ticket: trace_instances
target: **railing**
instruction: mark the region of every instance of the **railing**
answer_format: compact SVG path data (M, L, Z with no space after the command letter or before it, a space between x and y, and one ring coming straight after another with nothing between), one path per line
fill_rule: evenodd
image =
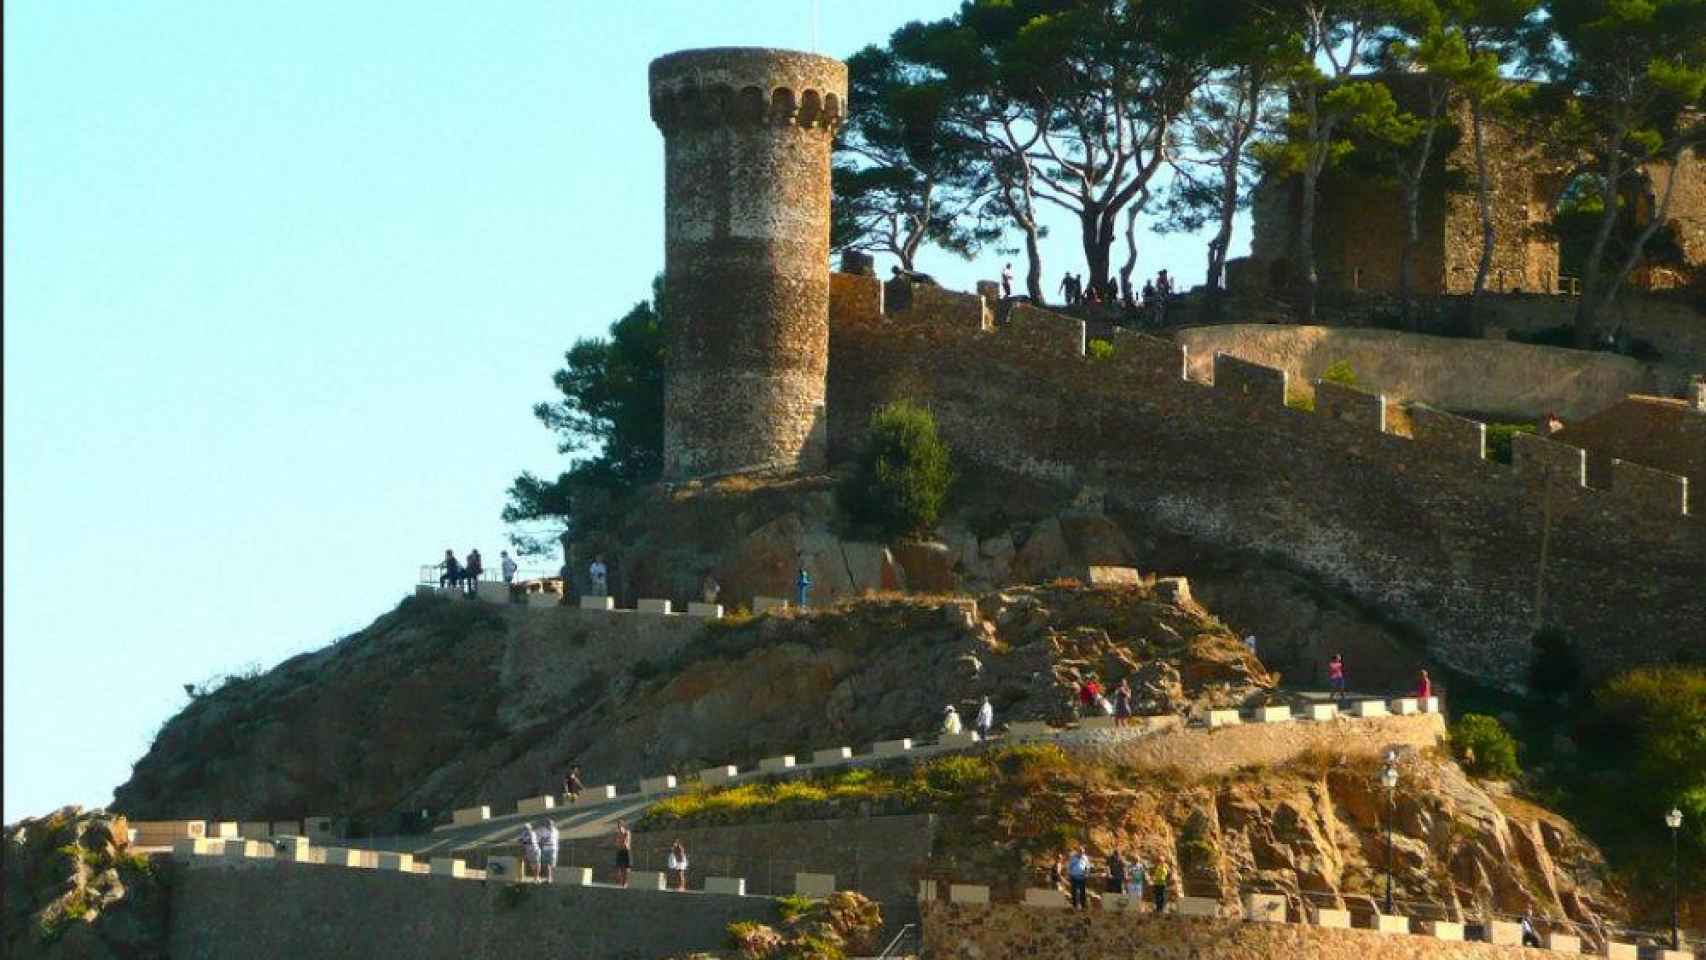
M520 567L514 576L513 583L520 584L527 581L560 580L560 570L542 567ZM417 585L439 586L445 569L439 564L424 564L419 567ZM478 578L479 582L502 582L501 559L498 564L483 568Z
M901 955L900 950L903 944L915 947L913 953L917 953L918 941L918 929L916 924L909 923L904 925L891 941L884 948L877 956L876 960L880 960Z

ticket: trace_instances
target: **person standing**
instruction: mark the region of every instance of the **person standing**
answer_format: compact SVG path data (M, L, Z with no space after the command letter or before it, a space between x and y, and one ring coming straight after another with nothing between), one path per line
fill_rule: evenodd
M1007 298L1012 296L1012 290L1013 272L1011 262L1005 264L1001 273L1001 282L1003 297Z
M554 819L547 819L545 826L536 832L539 848L540 868L542 872L540 879L546 883L554 883L555 868L557 860L560 836L559 829Z
M1336 701L1344 701L1346 692L1346 680L1342 655L1336 652L1331 658L1328 665L1328 677L1330 689L1330 699Z
M960 718L952 704L944 708L942 731L944 735L959 735L962 731L962 726Z
M580 768L577 763L570 767L568 772L563 779L563 794L569 803L577 803L579 794L584 788L580 776Z
M1416 696L1418 700L1425 701L1433 696L1431 681L1427 669L1421 669L1419 675Z
M993 726L993 708L989 696L984 696L974 720L975 727L981 738L988 739Z
M1245 637L1243 642L1250 655L1253 657L1258 657L1257 648L1257 638L1253 633Z
M529 881L536 878L539 872L540 862L540 849L534 824L530 822L522 825L518 838L523 865L522 872L522 881Z
M505 584L513 585L516 574L518 570L518 566L513 558L505 550L500 552L500 570Z
M438 567L444 571L439 580L439 585L442 590L448 587L460 587L462 579L462 566L451 549L446 548L444 560L439 563Z
M682 843L678 838L672 845L666 864L674 889L681 891L686 891L686 875L688 868L688 858Z
M1128 865L1128 891L1132 896L1134 913L1141 905L1146 877L1146 871L1144 863L1135 852Z
M1073 295L1072 286L1073 276L1071 272L1066 272L1063 276L1059 289L1063 296L1065 304L1069 306L1074 305L1075 301Z
M1101 688L1095 677L1091 676L1082 683L1079 692L1079 700L1082 716L1090 716L1097 707L1101 696Z
M707 604L716 604L720 593L720 585L711 573L707 572L702 584L702 599Z
M468 593L476 592L478 579L483 572L483 565L478 549L471 549L464 566L464 573Z
M796 577L797 599L797 606L803 609L808 606L809 591L813 582L805 567L801 566Z
M1155 906L1155 913L1159 915L1165 912L1170 874L1170 869L1165 861L1158 861L1154 868L1149 875L1149 881Z
M589 578L593 596L601 597L608 596L608 572L602 554L598 554L589 567Z
M1066 865L1071 894L1071 902L1074 909L1088 910L1087 884L1090 871L1090 861L1083 847L1079 846Z
M631 845L631 832L624 820L618 819L616 823L614 842L617 849L615 858L618 886L627 887L632 864Z
M1064 855L1058 853L1049 870L1049 884L1051 889L1067 893L1068 889L1066 877L1066 859Z
M1115 847L1107 859L1108 876L1107 891L1112 894L1121 894L1126 893L1127 866L1124 858L1119 848Z
M1132 694L1128 681L1122 680L1115 693L1114 700L1115 727L1123 727L1128 725L1133 712L1132 707Z

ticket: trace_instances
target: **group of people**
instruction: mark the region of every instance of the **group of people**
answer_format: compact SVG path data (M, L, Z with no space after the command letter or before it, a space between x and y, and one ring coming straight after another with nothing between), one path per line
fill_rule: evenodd
M1111 894L1129 894L1141 901L1147 888L1157 914L1164 912L1171 878L1171 869L1165 861L1159 860L1149 868L1135 852L1128 858L1117 845L1105 860L1105 890ZM1095 867L1084 846L1080 844L1069 857L1058 855L1049 871L1049 886L1069 893L1073 909L1089 910L1089 886Z
M438 580L440 588L453 588L472 592L484 571L482 558L478 549L471 549L464 560L459 560L451 549L446 548L444 558L437 566L443 572ZM513 585L519 566L506 550L500 552L500 570L504 583Z
M1127 726L1136 714L1134 697L1128 679L1122 679L1109 696L1095 676L1090 676L1079 685L1076 704L1078 716L1100 715L1113 717L1116 727Z
M989 697L984 696L974 718L973 727L980 737L987 739L992 731L994 723L994 711ZM964 732L964 726L956 708L952 704L944 707L942 733L946 735L957 735Z
M1151 280L1146 281L1140 291L1135 296L1128 282L1122 291L1119 281L1110 277L1101 285L1091 283L1087 285L1082 275L1066 272L1057 290L1062 294L1065 304L1070 307L1120 304L1132 310L1142 310L1154 315L1156 324L1163 322L1166 303L1173 294L1173 282L1167 270L1163 269ZM1004 285L1004 295L1009 295Z

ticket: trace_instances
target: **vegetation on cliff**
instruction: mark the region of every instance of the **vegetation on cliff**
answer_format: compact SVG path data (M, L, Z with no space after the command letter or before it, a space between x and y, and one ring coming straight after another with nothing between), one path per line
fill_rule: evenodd
M129 849L126 819L67 807L47 816L6 826L4 841L4 955L13 958L91 958L95 960L153 960L165 957L167 894L152 860Z

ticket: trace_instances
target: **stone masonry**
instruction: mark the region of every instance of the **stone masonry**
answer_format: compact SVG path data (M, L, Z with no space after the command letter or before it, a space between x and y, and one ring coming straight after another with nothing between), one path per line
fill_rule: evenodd
M666 163L666 272L664 300L669 315L665 396L664 476L670 480L765 470L817 470L825 465L828 431L824 405L828 345L830 149L846 100L847 68L837 59L770 49L715 48L677 52L654 60L650 68L651 115L664 135Z

